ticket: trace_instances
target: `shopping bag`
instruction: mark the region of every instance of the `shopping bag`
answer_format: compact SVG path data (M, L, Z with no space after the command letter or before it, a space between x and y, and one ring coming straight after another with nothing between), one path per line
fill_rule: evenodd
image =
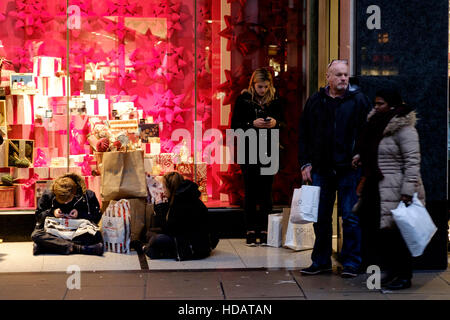
M314 247L315 237L314 229L312 223L304 224L295 224L291 222L290 216L291 214L289 209L284 209L283 212L283 243L283 247L292 249L296 251L312 249Z
M396 209L391 210L393 217L402 236L410 251L412 256L415 257L422 255L424 251L437 229L425 207L420 201L415 193L411 204L407 207L402 200Z
M294 189L294 193L292 199L291 206L291 210L290 221L295 224L305 224L315 222L317 222L318 215L318 211L320 196L320 187L314 186L303 185L300 189Z
M271 214L269 215L268 216L268 223L267 244L268 246L277 247L281 247L282 243L282 214Z
M103 157L101 170L102 182L101 194L104 201L116 200L128 198L136 198L147 197L147 189L144 165L143 151L132 151L128 152L104 152Z
M102 235L103 233L105 251L109 251L119 253L130 253L131 224L130 203L125 199L117 201L111 201L103 215L102 220Z

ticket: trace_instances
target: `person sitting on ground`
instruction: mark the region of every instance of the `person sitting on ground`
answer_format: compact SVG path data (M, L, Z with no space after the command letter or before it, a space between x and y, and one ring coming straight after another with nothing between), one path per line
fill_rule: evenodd
M135 248L144 252L150 259L175 259L179 261L188 260L200 259L208 257L219 241L212 230L208 218L208 209L200 199L200 192L197 184L183 177L179 172L169 172L162 177L161 182L163 188L166 196L154 195L154 190L161 190L161 188L153 186L149 193L158 199L154 204L154 209L155 213L151 230L147 234L147 244L142 247L142 243L138 244L134 243ZM153 184L157 182L155 178Z
M102 215L97 197L93 191L87 190L83 178L76 174L70 173L62 176L53 181L51 188L45 191L40 199L35 213L36 221L36 225L31 237L34 243L33 248L33 255L44 253L67 254L78 254L103 255L104 250L103 245L103 240L101 232L97 225L100 220ZM65 221L61 219L69 219L69 221Z

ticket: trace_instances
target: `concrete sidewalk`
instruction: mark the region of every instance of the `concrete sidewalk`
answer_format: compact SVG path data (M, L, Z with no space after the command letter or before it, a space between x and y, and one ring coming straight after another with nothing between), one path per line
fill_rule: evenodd
M334 269L332 274L309 276L302 276L298 269L261 269L250 269L161 271L112 271L69 273L61 272L18 273L0 273L0 300L450 300L450 271L434 272L415 272L411 289L399 291L369 290L366 284L367 275L361 275L353 279L343 279L338 274L338 268ZM78 282L80 289L76 288Z

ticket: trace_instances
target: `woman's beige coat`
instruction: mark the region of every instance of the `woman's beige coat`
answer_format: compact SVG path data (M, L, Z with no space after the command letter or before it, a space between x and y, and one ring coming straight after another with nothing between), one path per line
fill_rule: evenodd
M384 131L384 136L379 145L378 152L378 165L384 177L379 183L381 214L380 229L393 227L395 223L391 214L391 210L397 207L400 201L401 195L407 195L412 196L416 191L420 200L425 204L425 194L420 171L420 166L421 158L419 140L418 134L415 128L416 120L416 113L413 111L405 116L392 118ZM374 113L370 112L369 118Z

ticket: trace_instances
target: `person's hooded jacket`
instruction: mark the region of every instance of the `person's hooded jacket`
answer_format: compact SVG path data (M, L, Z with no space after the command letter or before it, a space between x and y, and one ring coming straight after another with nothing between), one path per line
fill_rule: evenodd
M160 228L160 232L171 236L175 241L177 253L177 260L201 259L210 255L212 249L216 247L218 240L213 230L208 217L208 209L199 198L201 194L196 183L186 179L180 185L176 191L172 205L165 203L159 204L155 206L155 227Z
M58 207L64 213L69 213L72 209L76 209L78 211L78 215L77 219L85 219L98 224L102 216L98 200L94 192L87 189L83 178L77 174L69 173L70 174L63 175L72 179L77 185L77 191L73 200L66 204L62 204L57 201L53 192L48 189L45 191L40 199L35 212L36 224L36 228L41 229L44 227L45 218L49 216L54 218L54 212Z
M326 173L337 168L351 168L351 163L353 158L358 152L355 148L356 142L366 122L367 115L370 110L370 103L367 97L363 94L358 86L354 85L349 85L348 89L342 97L332 98L327 93L328 88L322 88L308 99L300 118L299 131L299 163L301 167L311 163L314 171Z
M421 157L419 139L418 133L415 127L416 123L416 112L411 109L406 114L393 117L384 130L382 139L378 148L378 165L383 178L379 183L380 203L381 209L380 228L392 228L395 224L391 211L397 207L400 201L402 195L413 196L416 192L420 201L425 205L425 192L421 177L420 168ZM369 119L375 112L371 112L368 117Z

